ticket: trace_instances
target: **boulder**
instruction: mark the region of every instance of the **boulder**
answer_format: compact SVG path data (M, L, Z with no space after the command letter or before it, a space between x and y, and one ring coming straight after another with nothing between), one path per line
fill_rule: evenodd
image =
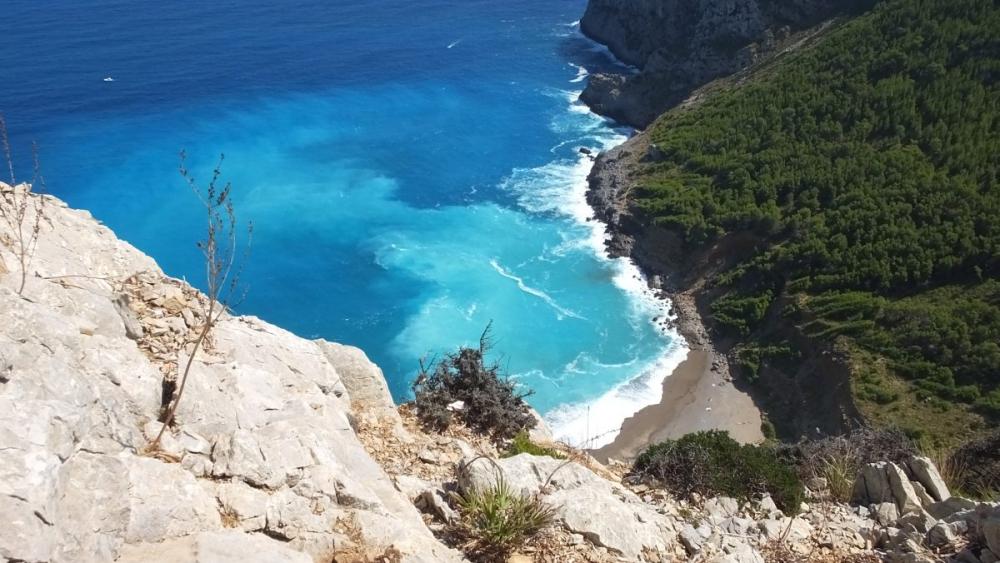
M899 518L899 512L897 506L892 502L883 502L871 506L872 515L878 523L884 526L889 526L894 525Z
M907 463L909 469L916 481L920 483L929 495L936 501L944 501L951 497L951 493L936 467L928 457L914 456Z
M904 470L894 463L889 463L885 465L885 471L889 482L892 495L901 514L905 515L909 513L922 512L922 505L920 499L909 480Z
M602 547L630 561L638 560L643 551L666 552L671 548L669 540L675 533L669 518L659 513L621 485L602 478L577 463L558 460L545 456L520 455L493 461L482 459L464 461L461 467L459 485L462 491L490 487L502 478L516 491L524 495L540 495L541 500L554 508L558 519L569 531L580 534L593 544Z
M707 515L716 517L722 519L737 515L739 511L739 502L735 499L728 497L715 497L704 502L704 510Z
M927 511L934 517L938 519L945 519L958 512L972 510L977 506L976 502L961 497L953 496L948 499L940 502L934 503L926 507Z
M895 526L905 530L914 530L922 534L926 533L938 522L923 510L906 513L896 521Z
M965 531L964 523L951 523L937 522L929 531L927 535L928 544L933 547L942 547L954 544L958 539L960 534Z
M852 496L854 501L866 506L886 502L894 502L894 497L886 469L889 464L885 462L876 462L864 466L856 479Z

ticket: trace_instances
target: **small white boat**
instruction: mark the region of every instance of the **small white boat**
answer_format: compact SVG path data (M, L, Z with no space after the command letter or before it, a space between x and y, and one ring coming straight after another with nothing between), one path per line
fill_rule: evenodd
M113 78L114 77L108 76L103 79L104 82L113 82L116 80Z

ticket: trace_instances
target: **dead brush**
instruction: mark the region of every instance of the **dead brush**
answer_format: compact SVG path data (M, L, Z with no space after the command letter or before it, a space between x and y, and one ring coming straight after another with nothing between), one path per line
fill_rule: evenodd
M41 196L45 186L43 177L40 172L37 144L32 143L33 167L33 175L30 182L18 184L14 170L13 155L4 118L0 114L0 138L9 175L11 189L0 192L0 216L10 232L7 237L0 238L0 242L9 248L14 254L20 267L20 279L17 291L17 295L23 295L29 268L36 250L42 225L45 220L45 198Z
M179 173L202 204L206 217L206 238L198 243L205 262L206 276L206 299L203 305L202 324L189 354L175 392L170 392L162 420L162 426L156 437L146 448L147 453L159 451L161 438L174 421L178 405L185 389L194 360L199 350L205 346L211 331L223 314L243 296L240 284L240 275L251 245L253 225L249 224L247 230L247 240L241 255L237 235L237 223L231 195L231 185L228 181L220 187L221 168L224 158L221 154L207 187L203 188L199 185L186 167L186 153L181 151Z

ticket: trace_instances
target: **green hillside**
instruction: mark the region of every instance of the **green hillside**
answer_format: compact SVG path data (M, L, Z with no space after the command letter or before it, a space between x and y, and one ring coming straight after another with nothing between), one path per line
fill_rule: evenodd
M741 86L720 92L694 108L675 110L659 118L649 133L664 157L639 169L632 202L648 220L678 233L692 253L734 234L759 241L738 265L709 281L721 293L710 306L716 329L738 340L733 353L751 381L764 363L794 362L798 352L765 317L851 352L854 393L864 414L948 442L952 437L935 422L943 413L976 429L1000 422L1000 90L1000 8L991 0L888 0Z

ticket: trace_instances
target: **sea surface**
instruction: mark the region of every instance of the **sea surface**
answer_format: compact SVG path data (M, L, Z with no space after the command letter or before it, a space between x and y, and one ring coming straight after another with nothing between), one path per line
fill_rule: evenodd
M178 174L178 151L185 149L193 176L204 182L222 152L224 178L232 182L238 219L255 223L252 253L241 278L249 292L236 311L257 316L309 338L324 338L362 347L384 370L396 400L407 400L420 358L437 358L461 345L474 345L492 320L495 359L533 394L529 399L563 439L580 446L609 442L624 417L659 398L661 380L684 356L680 339L653 322L666 315L665 304L651 297L634 266L603 256L604 231L583 199L591 161L579 148L598 150L622 142L630 132L596 116L575 100L588 74L617 64L605 50L582 37L577 25L585 0L324 0L172 2L145 0L4 0L0 15L7 24L0 54L0 110L6 117L21 177L31 177L30 141L37 141L47 191L92 214L160 263L167 273L204 286L197 240L205 234L200 206Z

